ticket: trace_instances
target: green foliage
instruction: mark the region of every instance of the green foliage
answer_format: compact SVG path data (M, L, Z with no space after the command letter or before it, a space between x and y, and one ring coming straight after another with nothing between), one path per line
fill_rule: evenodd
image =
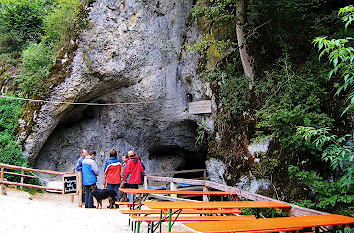
M195 6L192 11L191 16L193 20L197 20L202 17L205 19L205 23L207 27L213 26L215 27L222 26L231 21L236 21L236 16L237 0L206 0L204 1L199 1Z
M225 110L230 112L235 115L240 113L244 110L248 103L247 97L249 90L249 79L239 74L235 68L235 65L230 64L226 69L222 70L218 68L210 71L205 71L199 76L210 83L215 86L219 86L219 92L220 102L224 105L222 105Z
M0 85L10 85L12 93L16 93L17 96L24 96L32 98L39 98L44 97L48 94L50 85L54 85L58 82L57 78L58 74L53 78L51 72L54 70L62 70L62 67L56 69L52 68L57 64L56 59L64 55L65 50L73 50L74 45L70 44L70 39L74 40L80 31L85 25L85 11L83 5L86 1L81 4L81 0L0 0L0 56L2 64L6 64L6 67L1 65L1 74ZM16 141L18 132L17 121L22 110L22 102L21 104L14 100L7 100L1 99L0 148L0 162L18 165L25 165L25 159L21 157L22 149L21 143ZM10 64L15 67L10 67Z
M22 58L23 68L20 75L14 79L18 86L24 95L32 97L37 96L40 92L44 92L44 90L47 85L46 79L49 75L49 71L53 63L52 55L49 48L43 43L38 44L32 43L23 51Z
M205 141L207 136L207 126L205 121L201 121L203 122L198 123L197 135L195 144L197 145L201 145L206 142Z
M1 34L0 39L3 50L4 49L10 50L10 51L22 49L29 41L34 41L38 39L43 32L42 28L43 18L46 11L45 4L46 6L47 1L43 0L0 0L1 5L0 12L0 30ZM10 48L6 48L6 46Z
M45 33L44 41L49 44L53 44L55 50L60 48L64 43L68 41L71 35L78 33L77 29L83 20L78 17L79 15L81 3L80 0L57 0L54 6L52 11L47 16L44 21L44 25Z
M252 174L256 176L258 178L271 178L271 177L275 172L275 171L279 166L279 159L266 156L267 155L263 155L260 159L260 162L255 164L255 165L252 169Z
M327 39L327 36L322 37L317 37L314 41L315 44L321 52L318 58L321 58L324 54L328 54L329 60L332 65L333 65L333 69L329 73L329 79L336 74L338 74L343 78L343 82L334 84L338 87L337 94L339 94L344 91L348 90L350 93L348 98L349 104L343 113L344 113L350 109L354 109L354 93L353 89L354 81L354 48L351 46L353 39L352 37L348 37L344 39ZM343 15L342 21L346 22L345 28L347 29L349 25L350 25L354 18L354 6L348 6L341 9L338 14Z
M338 205L345 204L352 204L354 199L353 190L354 192L353 185L349 190L344 183L343 185L344 180L341 179L337 180L325 180L314 172L313 171L309 172L309 171L302 170L297 166L289 166L289 171L291 178L295 179L301 183L308 185L312 190L314 196L314 200L303 200L300 205L310 208L316 208L328 211L335 209Z
M21 157L22 149L20 143L16 141L16 136L18 131L18 125L17 121L21 113L22 109L23 101L14 100L10 100L2 98L0 98L0 163L12 164L21 166L26 164L25 159Z
M311 127L298 127L297 134L302 136L306 140L313 144L322 151L322 160L329 162L331 166L334 171L339 170L344 174L340 179L341 185L345 186L349 189L352 184L354 161L354 145L350 140L354 135L346 135L339 138L335 135L330 134L330 128L326 127L318 129Z
M324 88L323 83L319 82L318 75L313 71L314 63L307 63L297 74L292 70L292 66L287 55L284 58L279 59L280 70L269 71L265 72L265 80L257 83L255 87L255 93L266 103L256 114L258 121L257 127L266 133L271 132L273 138L279 139L283 146L290 150L301 149L310 149L310 151L315 148L308 143L304 143L299 135L296 135L296 126L300 125L313 126L324 124L330 125L332 121L324 112L323 114L321 107L323 99L326 99L328 94Z

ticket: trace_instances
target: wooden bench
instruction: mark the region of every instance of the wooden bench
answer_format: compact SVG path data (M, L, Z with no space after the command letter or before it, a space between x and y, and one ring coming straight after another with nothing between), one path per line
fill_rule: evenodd
M126 205L130 206L134 204L131 202L122 202L116 201L115 204L120 205Z
M173 218L173 222L177 222L176 221L180 222L211 221L242 220L253 220L257 218L253 215L247 215L237 216L233 215L231 216L181 216L177 218ZM136 215L132 216L131 217L132 222L134 222L138 224L138 225L134 227L133 232L135 232L139 233L140 231L140 225L143 221L144 222L148 223L148 232L154 232L154 223L157 221L161 228L161 223L164 222L168 222L171 220L168 218L162 218L155 216L134 216Z
M180 214L197 214L204 215L223 214L238 214L243 212L237 209L229 209L219 210L215 209L209 210L203 210L183 209ZM160 214L161 212L160 210L120 210L120 211L122 214L139 215L139 214L146 215ZM168 214L168 211L163 211L162 213L164 214Z
M173 220L177 221L181 221L185 222L192 221L211 221L230 220L252 220L256 219L254 215L242 215L240 216L181 216L176 219ZM132 221L137 222L145 222L149 223L153 222L157 222L161 221L160 217L154 216L131 216ZM162 221L170 221L167 219L162 219Z
M255 219L251 221L246 221L242 220L238 221L205 221L201 223L195 222L184 223L182 224L196 232L240 232L238 233L249 232L255 233L262 232L270 232L289 231L302 230L302 229L315 227L316 228L315 232L318 232L318 228L322 226L330 226L334 225L341 226L349 226L350 224L354 224L354 218L339 215L335 214L329 214L325 215L298 216L294 217L283 217L260 219Z

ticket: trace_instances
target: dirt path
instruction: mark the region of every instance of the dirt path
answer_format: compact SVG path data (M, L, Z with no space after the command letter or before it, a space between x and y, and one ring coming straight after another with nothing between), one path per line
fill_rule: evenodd
M70 196L64 196L60 194L46 193L33 195L30 201L28 193L13 189L6 188L7 195L0 195L0 233L74 233L78 232L91 233L126 233L131 232L128 223L128 216L120 214L119 210L111 209L87 209L77 207L77 200L72 204ZM184 229L177 223L173 230L184 231ZM142 225L142 232L146 232L146 225ZM104 207L109 204L105 201L103 204Z

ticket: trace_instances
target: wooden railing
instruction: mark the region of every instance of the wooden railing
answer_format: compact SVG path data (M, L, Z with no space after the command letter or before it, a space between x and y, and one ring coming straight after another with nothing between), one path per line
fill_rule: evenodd
M170 190L177 190L177 184L188 184L192 185L203 186L203 190L207 191L207 190L211 189L235 193L239 197L255 201L274 201L281 202L281 201L271 198L243 190L233 187L216 183L211 181L205 180L184 179L180 178L162 177L146 175L144 179L144 188L148 189L149 185L149 181L158 182L163 182L170 183ZM290 216L318 215L319 214L329 214L327 213L318 211L301 207L289 203L285 203L291 205ZM154 195L155 198L174 201L181 201L182 199L175 196L170 196ZM207 197L203 197L203 199L205 202Z
M198 173L203 172L203 178L207 178L207 169L194 169L192 170L187 170L177 171L163 172L153 173L149 173L150 176L161 176L168 175L183 174Z
M30 184L26 184L24 181L26 177L29 178L37 178L37 177L33 175L29 175L25 174L25 171L32 172L47 174L53 175L62 176L69 174L73 174L69 172L61 172L46 170L41 170L30 168L24 167L5 164L0 163L0 168L1 172L0 179L0 193L2 194L6 194L5 187L5 185L12 185L22 187L27 187L32 188L49 190L58 191L62 191L62 189L58 188L52 188L38 185ZM17 176L21 176L20 184L19 182L13 182L5 180L5 174L13 175ZM20 173L10 172L5 170L5 169L10 170L17 170L22 172Z

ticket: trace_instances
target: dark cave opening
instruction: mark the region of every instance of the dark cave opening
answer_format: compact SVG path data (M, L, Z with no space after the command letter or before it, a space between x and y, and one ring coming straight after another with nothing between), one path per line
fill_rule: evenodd
M175 171L189 170L198 169L205 169L206 167L205 163L207 156L207 149L204 147L196 151L190 151L181 147L177 146L154 146L148 150L149 152L149 159L154 159L159 160L159 157L168 156L168 155L177 156L183 159L184 162L176 167ZM199 172L188 173L174 174L173 177L175 178L181 178L194 179L198 178L203 177L203 171Z

